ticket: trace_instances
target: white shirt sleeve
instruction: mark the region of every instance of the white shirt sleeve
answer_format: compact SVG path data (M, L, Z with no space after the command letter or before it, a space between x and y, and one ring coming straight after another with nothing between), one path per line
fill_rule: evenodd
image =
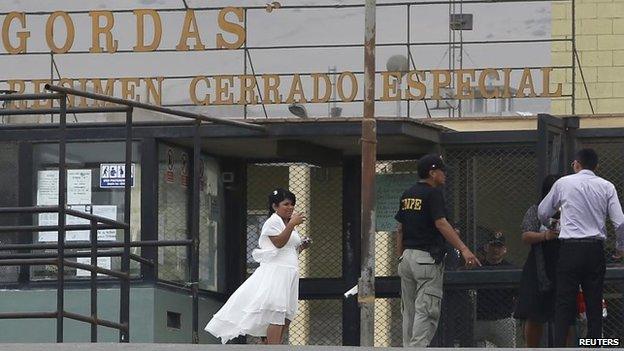
M261 236L277 236L282 233L285 227L280 217L275 215L271 215L264 224L261 231Z
M616 248L620 250L624 250L624 214L620 203L618 198L617 191L611 183L609 194L608 203L608 211L609 217L613 224L615 229L616 237Z
M546 226L549 224L549 220L557 211L560 207L560 198L561 196L560 191L561 185L560 181L556 181L550 191L546 196L540 203L538 207L538 217L541 223Z

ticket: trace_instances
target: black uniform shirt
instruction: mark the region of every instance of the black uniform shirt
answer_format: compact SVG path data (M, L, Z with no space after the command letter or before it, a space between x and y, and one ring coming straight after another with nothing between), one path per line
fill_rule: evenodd
M417 249L427 251L433 246L440 246L445 241L435 225L435 220L446 217L445 205L442 190L436 187L435 188L424 182L419 182L404 192L401 197L399 209L394 218L402 224L403 232L403 244L406 249Z

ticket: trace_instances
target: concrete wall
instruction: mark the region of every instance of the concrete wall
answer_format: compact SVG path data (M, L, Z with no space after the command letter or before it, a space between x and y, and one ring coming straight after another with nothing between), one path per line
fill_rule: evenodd
M134 343L190 343L192 339L192 299L187 294L153 287L136 287L131 289L130 304L130 341ZM47 343L56 342L56 319L23 319L21 320L0 320L0 343ZM35 289L31 290L0 290L0 312L50 312L56 310L56 289ZM119 321L119 289L110 288L98 290L98 318L114 321ZM90 289L67 289L65 293L66 311L88 315L90 311ZM200 343L217 343L216 339L203 331L203 327L222 304L218 301L208 298L201 298L199 307ZM64 342L90 342L90 325L81 322L65 319L64 324ZM118 331L105 327L98 327L98 342L118 342ZM167 311L181 313L181 329L167 328Z
M433 118L427 122L457 131L464 132L487 131L504 131L537 130L537 116L531 116L529 117L467 117L459 119ZM580 115L580 129L589 128L620 128L624 127L624 108L621 113L615 114L587 115Z
M596 113L616 113L624 111L624 3L620 0L576 0L576 45L587 87L595 109ZM571 38L571 2L552 2L552 38ZM552 66L570 65L572 61L571 42L552 42ZM576 69L576 113L591 113L591 111L582 82L580 71ZM571 70L556 70L552 82L565 82L563 94L571 94L572 75ZM551 112L555 114L572 114L570 100L553 100Z
M23 319L21 320L0 320L0 342L56 342L56 319ZM56 289L42 289L40 290L5 290L0 292L0 312L51 312L56 310ZM131 292L130 313L131 340L135 342L152 342L154 333L153 328L145 328L144 326L153 324L154 288L133 288ZM98 294L98 317L107 320L118 321L119 311L119 289L99 289ZM90 315L90 291L86 289L67 289L65 293L65 310L85 315ZM64 324L64 338L66 342L88 342L90 338L90 325L73 320L65 319ZM99 341L106 342L117 342L118 334L115 330L105 327L99 327L98 332Z
M0 176L3 186L0 192L0 207L15 207L19 206L18 198L19 182L22 179L30 179L25 175L19 174L18 169L18 143L5 142L0 144L2 151L0 154ZM11 282L17 280L18 272L18 267L12 266L0 266L0 282ZM26 235L28 237L28 233L3 233L0 239L4 244L19 243L18 237ZM4 214L0 216L0 225L5 226L18 225L17 216Z
M190 295L163 289L156 289L153 307L154 319L153 327L154 335L152 342L157 343L190 343L192 339L192 299ZM200 343L220 343L220 341L202 329L223 304L211 298L200 298L199 307L199 333ZM177 329L167 328L167 311L180 313L181 317L181 328Z

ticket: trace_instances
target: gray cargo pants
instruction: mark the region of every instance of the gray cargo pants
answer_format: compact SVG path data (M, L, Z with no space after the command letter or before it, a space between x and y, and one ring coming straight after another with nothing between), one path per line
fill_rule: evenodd
M444 264L435 264L433 259L428 252L414 249L406 249L403 253L403 257L398 267L398 273L401 279L401 302L403 322L403 347L427 347L431 341L437 328L440 315L443 290L443 282Z

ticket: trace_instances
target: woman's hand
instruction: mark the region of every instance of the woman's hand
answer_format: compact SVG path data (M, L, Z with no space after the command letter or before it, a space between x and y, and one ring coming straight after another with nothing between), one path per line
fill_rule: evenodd
M299 225L305 222L306 218L302 213L293 213L289 221L289 225L291 223L296 226L297 225Z
M286 225L286 227L279 235L275 236L269 236L269 238L275 247L280 248L284 247L290 239L292 232L296 226L303 223L306 218L303 214L299 213L292 213L291 217Z
M553 240L558 238L559 232L548 229L544 233L544 237L545 241Z
M299 252L301 252L311 246L312 240L308 237L303 237L302 240L301 244L299 246Z

